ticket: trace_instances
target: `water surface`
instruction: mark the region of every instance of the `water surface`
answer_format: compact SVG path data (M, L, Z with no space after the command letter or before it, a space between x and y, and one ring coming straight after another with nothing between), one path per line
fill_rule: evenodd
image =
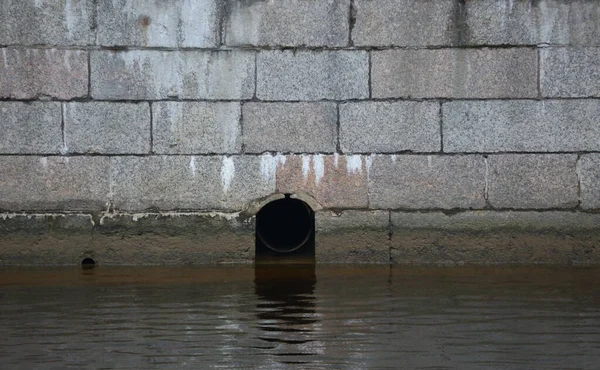
M70 268L0 269L0 369L131 368L135 369L280 368L396 369L400 368L445 369L596 369L600 367L600 268L422 268L395 266L266 267L233 266L229 267L163 268L117 268L101 267L91 270Z

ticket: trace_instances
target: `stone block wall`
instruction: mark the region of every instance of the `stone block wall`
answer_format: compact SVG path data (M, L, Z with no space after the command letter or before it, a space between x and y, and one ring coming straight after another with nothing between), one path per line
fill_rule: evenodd
M254 212L268 197L278 193L292 193L310 200L317 211L317 260L322 262L439 263L600 263L600 2L583 0L245 0L3 0L0 13L0 264L70 264L90 254L103 263L132 264L252 261Z

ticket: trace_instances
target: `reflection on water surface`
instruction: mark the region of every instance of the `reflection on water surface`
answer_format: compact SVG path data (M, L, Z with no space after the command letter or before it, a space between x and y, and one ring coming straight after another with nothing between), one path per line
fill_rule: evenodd
M319 267L291 266L164 268L98 268L91 270L68 268L0 269L0 369L145 368L325 368L358 369L372 368L549 369L597 368L600 361L600 293L598 280L600 268L422 268L395 266L354 266Z

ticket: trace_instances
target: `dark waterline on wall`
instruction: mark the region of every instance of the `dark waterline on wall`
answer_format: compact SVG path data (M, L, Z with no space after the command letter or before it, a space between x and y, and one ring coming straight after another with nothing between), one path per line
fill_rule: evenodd
M245 266L182 268L37 268L0 270L0 365L2 369L128 368L319 368L378 369L417 368L504 369L542 368L547 369L596 368L600 360L600 288L598 268L536 268L528 267L430 268L394 266L303 266Z

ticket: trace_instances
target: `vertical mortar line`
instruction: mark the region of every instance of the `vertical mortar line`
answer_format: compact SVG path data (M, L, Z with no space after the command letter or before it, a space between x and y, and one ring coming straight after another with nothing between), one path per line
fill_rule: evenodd
M438 113L439 121L440 141L440 153L444 153L444 137L443 132L444 134L443 121L443 101L439 101L439 109Z
M390 266L391 266L393 262L392 253L392 243L391 243L393 236L393 228L391 216L392 211L388 209L388 244L389 262Z
M340 125L341 127L340 120L340 103L336 101L336 116L337 114L336 121L336 152L341 154L342 153L341 149L340 130Z
M356 22L356 11L354 1L356 0L350 0L349 6L348 21L348 46L354 46L354 43L352 38L352 34L355 22Z
M88 85L88 89L87 96L88 100L92 100L91 89L91 56L92 50L87 49L89 50L87 50L88 76L88 82L87 80Z
M109 189L107 205L107 213L111 212L111 208L113 208L114 196L114 186L113 181L114 183L113 174L113 157L109 157L109 164L108 168L109 174Z
M489 156L485 155L483 157L485 166L484 189L484 199L486 203L488 202L489 198L489 168L488 157Z
M578 205L575 207L580 209L582 201L581 194L581 154L577 154L577 157L575 165L575 169L577 181L577 189Z
M154 127L153 118L153 104L152 102L148 102L149 106L150 119L150 123L149 127L150 131L150 147L149 154L153 154L154 153L153 144L153 125Z
M374 156L373 152L368 156L370 157L365 158L366 163L366 172L367 202L367 209L371 209L371 194L370 177L370 173Z
M537 91L538 99L542 99L541 84L541 51L540 47L536 47L537 61Z
M98 18L98 6L99 8L98 0L93 0L91 27L92 28L94 32L93 37L94 41L94 45L98 45L97 41L98 35L97 24L98 26L97 16Z
M68 149L67 151L66 138L65 119L65 115L66 109L65 102L61 102L61 124L62 144L61 154L66 156Z
M239 132L240 136L241 146L240 151L241 149L241 154L245 154L245 144L244 131L243 110L244 101L240 101L239 122L238 121L239 127Z
M259 51L255 51L254 66L254 87L253 100L258 100L257 95L257 91L258 79L257 74L258 76L257 63L258 55Z
M227 21L228 16L230 11L229 6L230 8L230 1L228 0L223 1L219 13L218 28L219 36L218 34L219 47L223 47L225 44L225 29Z
M368 95L371 100L372 96L372 50L369 50L367 51L368 55Z

